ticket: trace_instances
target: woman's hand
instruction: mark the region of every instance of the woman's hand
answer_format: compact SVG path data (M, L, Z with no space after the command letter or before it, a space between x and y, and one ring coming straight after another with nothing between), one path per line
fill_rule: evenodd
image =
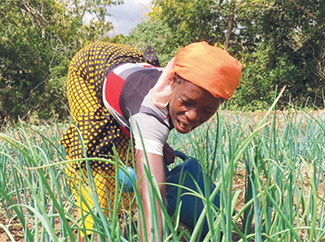
M163 148L163 152L165 160L167 165L172 164L174 162L175 158L174 150L166 143Z
M150 175L149 180L153 176L158 184L159 189L161 196L162 201L165 202L165 197L166 187L163 183L165 182L165 170L163 162L163 157L160 155L154 154L147 152L147 160L145 157L145 153L141 150L136 150L135 156L136 160L136 170L137 176L138 188L140 192L143 204L145 219L145 224L143 219L140 215L140 225L141 241L146 241L144 236L142 227L145 226L146 227L147 237L148 241L152 241L151 238L151 232L155 225L151 224L151 218L153 214L157 214L158 223L159 231L155 229L154 233L155 237L154 241L162 241L163 235L163 229L162 216L160 206L156 198L156 206L157 210L155 212L150 205L150 198L153 194L151 189L155 189L150 187L149 183L146 178L145 172L145 168L149 170Z

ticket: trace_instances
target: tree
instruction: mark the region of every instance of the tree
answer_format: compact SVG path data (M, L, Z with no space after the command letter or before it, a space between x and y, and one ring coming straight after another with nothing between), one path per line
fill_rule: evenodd
M230 44L231 36L234 22L235 12L235 8L236 2L235 0L231 0L230 4L231 8L230 9L230 13L228 21L227 30L226 38L224 44L224 48L227 50Z
M174 35L168 36L171 45L179 47L186 45L194 41L204 40L212 44L224 40L224 33L222 32L227 24L227 21L222 14L222 9L214 0L187 0L183 1L173 0L157 0L153 2L153 8L149 15L152 20L159 20L170 28Z
M65 104L67 103L65 85L69 62L73 55L85 44L98 39L112 28L111 24L105 19L107 5L121 3L121 1L93 1L21 0L0 0L0 85L0 121L6 118L12 119L23 118L32 115L42 118L50 118L54 112L61 117L67 117L68 113ZM98 19L89 22L83 23L86 12Z
M150 13L151 20L159 20L170 29L173 35L167 37L166 43L173 49L177 49L194 41L204 40L212 44L225 48L233 55L240 59L243 65L243 78L235 99L241 105L255 106L256 102L264 103L258 107L268 106L273 98L273 91L277 86L281 87L287 84L286 98L280 99L287 102L291 95L293 102L304 102L310 97L317 100L317 105L323 105L323 101L320 97L325 84L320 71L324 58L324 51L325 1L319 0L279 0L275 1L265 0L233 0L229 1L191 0L182 1L178 0L155 0L153 9Z
M113 27L112 23L107 20L107 17L110 16L108 11L108 7L112 5L123 4L124 0L86 0L88 1L80 0L65 0L65 5L69 10L72 15L78 18L80 23L82 23L80 26L80 34L81 32L80 40L81 42L85 41L87 42L104 38L108 32L108 31L112 29Z
M325 1L300 1L296 0L286 1L275 1L272 7L260 14L257 23L261 26L260 33L263 40L263 45L265 48L269 47L267 69L270 71L279 70L278 74L275 78L274 83L281 86L288 85L288 92L294 101L305 102L308 97L317 98L325 86L324 82L320 83L316 74L317 66L317 60L322 59L321 53L323 48L325 28L324 14L325 14ZM322 100L319 99L317 104L321 104Z
M133 46L139 50L144 51L149 45L153 47L157 53L161 66L165 66L168 62L176 53L178 49L176 49L172 46L170 44L166 36L173 36L171 29L167 25L162 23L159 19L156 20L144 21L136 26L131 32L129 36L125 37L124 42L126 44Z

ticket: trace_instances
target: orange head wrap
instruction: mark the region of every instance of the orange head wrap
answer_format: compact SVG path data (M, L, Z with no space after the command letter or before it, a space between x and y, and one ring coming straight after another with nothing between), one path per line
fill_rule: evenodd
M183 48L176 54L174 68L170 71L177 74L186 80L210 92L214 97L221 97L225 100L229 99L233 94L239 84L239 82L241 75L241 64L226 51L220 48L212 46L205 42L199 42L197 43L193 43Z
M210 92L213 96L222 98L225 100L229 99L233 94L239 84L239 82L241 75L241 66L239 62L226 51L218 47L212 46L205 42L196 42L182 48L170 62L165 69L161 77L154 88L154 101L157 106L165 106L169 101L169 97L171 92L169 87L171 82L171 79L174 75L176 73L184 79Z

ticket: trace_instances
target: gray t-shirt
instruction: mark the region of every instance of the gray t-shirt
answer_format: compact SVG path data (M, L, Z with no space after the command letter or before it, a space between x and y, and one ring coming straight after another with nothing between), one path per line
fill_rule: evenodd
M103 101L105 106L108 110L124 129L128 132L132 131L134 137L136 149L143 150L154 154L163 155L163 147L167 140L170 131L173 127L169 119L168 108L161 108L154 105L152 95L152 89L161 74L163 69L154 67L146 63L127 63L119 66L112 70L108 75L103 85Z

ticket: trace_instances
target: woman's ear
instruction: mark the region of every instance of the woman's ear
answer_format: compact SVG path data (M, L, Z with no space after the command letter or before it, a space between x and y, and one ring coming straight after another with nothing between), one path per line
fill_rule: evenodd
M170 84L171 82L170 86L171 84L171 89L172 91L174 87L178 84L177 81L177 77L176 72L171 78Z

